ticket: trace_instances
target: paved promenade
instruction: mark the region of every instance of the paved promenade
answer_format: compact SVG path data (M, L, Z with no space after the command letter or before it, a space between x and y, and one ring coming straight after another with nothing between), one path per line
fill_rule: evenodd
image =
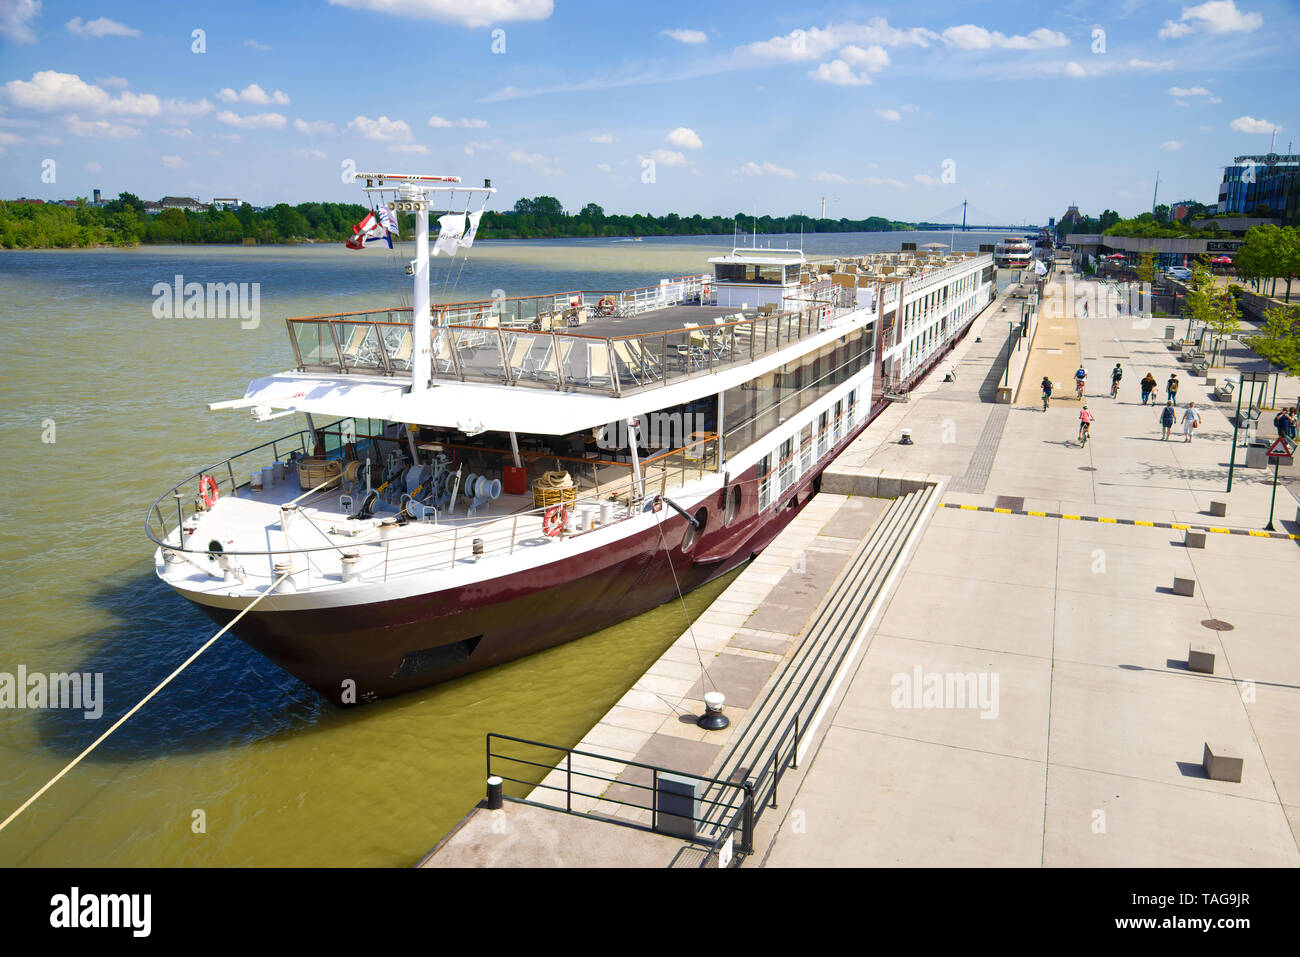
M944 508L932 520L881 618L795 795L759 825L764 844L751 862L775 866L911 865L1004 866L1296 866L1300 862L1300 657L1296 655L1300 541L1209 533L1205 550L1187 549L1177 530ZM1082 449L1076 441L1078 402L1056 403L1044 414L1034 392L998 420L996 407L973 401L967 381L980 379L979 346L966 341L956 383L929 382L911 402L891 408L836 468L912 470L978 479L946 494L945 502L1106 518L1261 529L1269 510L1264 471L1238 470L1231 495L1223 493L1232 431L1222 408L1208 402L1207 389L1180 369L1181 398L1208 407L1194 441L1161 441L1154 408L1141 406L1137 382L1149 370L1162 382L1179 365L1159 340L1165 321L1071 315L1043 323L1031 366L1051 368L1070 331L1091 374L1086 402L1097 417L1092 441ZM990 693L982 704L944 694L926 699L911 685L952 675L982 676ZM1221 743L1245 758L1241 783L1209 780L1200 767L1205 741ZM1216 653L1212 676L1187 670L1189 642ZM1276 528L1295 534L1296 499L1280 490ZM1124 389L1111 401L1107 372L1117 360L1125 367ZM1195 597L1172 595L1174 576L1196 580ZM896 444L902 427L912 428L916 446ZM1228 502L1226 518L1208 515L1214 500Z
M782 780L779 804L761 817L749 866L1300 866L1300 658L1296 653L1300 541L1209 532L1204 550L1184 548L1180 525L1259 531L1268 513L1271 471L1238 469L1231 495L1224 490L1232 430L1224 411L1162 344L1165 321L1106 315L1043 317L1029 362L1027 395L1011 407L990 402L1008 318L1019 315L1019 300L1004 298L977 319L969 335L905 403L894 404L831 466L837 483L882 474L942 482L944 503L923 530L852 659L798 766ZM712 773L791 653L807 622L884 506L880 499L822 493L585 737L580 749L699 774ZM681 866L681 841L509 802L501 812L476 811L424 866ZM1176 368L1184 382L1180 397L1207 409L1193 442L1161 441L1155 407L1140 405L1137 381L1150 370L1162 384ZM1080 448L1071 376L1080 361L1092 373L1086 401L1097 417L1092 442ZM1210 780L1200 767L1207 740L1244 758L1241 783ZM732 729L705 733L694 725L705 689L725 689ZM1043 413L1035 385L1043 374L1061 375L1070 396ZM646 824L649 812L591 798L574 805ZM1295 535L1297 499L1282 488L1274 526ZM1189 643L1216 655L1212 675L1188 670ZM619 776L621 764L575 758L574 769ZM1124 391L1110 400L1108 371L1118 360L1125 368ZM1196 581L1194 597L1172 594L1174 576ZM561 802L562 792L537 789L531 800ZM634 792L620 784L604 796L633 801ZM1300 393L1295 379L1284 380L1278 396ZM1211 501L1226 502L1227 516L1210 516ZM916 444L899 445L901 429L911 428Z

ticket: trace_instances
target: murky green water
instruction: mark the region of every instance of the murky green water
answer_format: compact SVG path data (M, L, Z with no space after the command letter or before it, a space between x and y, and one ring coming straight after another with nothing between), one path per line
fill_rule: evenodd
M8 814L213 633L211 622L155 581L143 524L145 507L176 480L215 460L300 427L291 418L258 426L244 413L208 413L206 402L241 396L249 378L287 368L293 361L282 318L395 305L410 298L398 255L320 247L267 248L169 247L118 251L0 253L0 324L6 345L0 360L0 610L0 672L103 672L105 707L100 721L83 720L80 711L0 709L0 818ZM16 865L408 865L416 860L478 800L483 789L485 732L494 730L562 744L574 744L684 629L682 608L674 602L615 628L509 665L376 705L340 712L234 638L223 639L5 831L0 833L0 864ZM729 236L716 243L698 239L478 244L441 290L457 298L646 285L665 275L706 271L706 257L727 251ZM151 288L178 275L188 282L260 282L260 325L243 329L239 319L158 319ZM808 236L810 254L896 249L900 240L932 241L934 233ZM726 584L724 580L687 596L688 613L697 616ZM974 248L979 234L958 235L958 248ZM207 832L193 832L200 811Z

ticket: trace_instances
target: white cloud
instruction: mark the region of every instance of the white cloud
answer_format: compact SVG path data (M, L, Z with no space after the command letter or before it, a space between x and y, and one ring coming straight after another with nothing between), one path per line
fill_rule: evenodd
M161 112L161 103L155 95L124 92L114 97L99 87L85 82L79 76L55 71L38 71L30 81L13 80L6 83L5 88L11 102L18 107L46 112L64 109L80 110L89 109L97 113L136 116L153 116Z
M1179 99L1175 99L1174 103L1177 107L1186 108L1190 107L1191 104L1187 101Z
M1166 140L1161 145L1161 149L1170 152L1175 151L1181 148L1183 144L1181 142L1174 140Z
M595 168L607 174L612 173L612 167L608 164L596 164Z
M15 0L17 1L0 4L0 34L17 43L31 44L36 42L36 36L28 23L40 14L42 6L41 0Z
M1211 96L1210 91L1202 86L1198 86L1187 88L1172 86L1167 90L1168 94L1178 97L1197 96Z
M4 144L13 145L24 142L24 138L16 134L5 132L0 132L0 144Z
M81 17L75 17L65 24L67 30L75 35L98 38L110 36L137 37L141 35L139 31L106 17L102 17L84 24Z
M181 157L173 155L165 155L161 157L162 165L172 169L181 168L186 165Z
M366 10L415 19L427 19L458 24L471 28L482 27L514 20L537 20L549 18L553 11L553 0L431 0L330 0L330 4L360 10Z
M1177 38L1201 30L1212 35L1232 32L1252 32L1262 26L1263 18L1259 13L1238 11L1234 0L1212 0L1197 6L1183 8L1178 21L1166 20L1158 35L1163 38Z
M46 134L38 134L36 139L43 144L48 145L61 145L62 139L58 137L51 136Z
M839 174L823 171L819 171L809 175L808 179L815 182L821 182L835 184L847 184L853 181Z
M1223 102L1221 97L1213 96L1208 99L1208 103L1215 105L1220 104Z
M1233 130L1244 133L1270 134L1276 131L1281 131L1283 127L1261 119L1256 119L1249 116L1243 116L1231 121L1230 126Z
M102 167L98 162L90 161L85 164L85 170L88 172L102 172Z
M888 52L881 46L873 44L865 49L851 44L845 46L839 53L839 57L849 64L855 66L862 67L871 73L878 73L891 63Z
M237 133L217 133L212 135L212 138L215 139L233 143L241 142L241 135Z
M262 44L253 39L246 39L244 45L262 52L269 52L273 50L271 46Z
M889 185L898 188L903 188L905 184L899 180L890 178L872 177L868 177L863 181L869 185Z
M939 179L928 174L922 173L917 173L913 175L912 179L919 184L927 186L935 185L939 183Z
M487 121L475 118L465 118L463 117L453 121L440 116L431 116L427 124L431 128L449 128L453 127L472 128L486 128L488 125Z
M1203 132L1212 132L1212 127L1208 125L1201 125L1197 128Z
M700 149L703 145L699 136L691 129L684 127L678 127L669 132L665 137L665 142L684 149Z
M688 165L687 159L682 152L656 149L651 151L648 158L652 159L656 164L669 167L683 167ZM647 158L638 154L637 159L641 161Z
M126 79L115 76L96 78L96 84L102 87L118 89L124 89L128 87L129 83Z
M941 35L945 43L963 50L1004 49L1038 50L1069 45L1069 40L1061 33L1044 28L1038 28L1025 35L1009 37L997 31L993 31L971 24L946 28Z
M1074 61L1069 61L1065 64L1064 71L1067 76L1078 78L1086 76L1087 74L1083 67L1078 63Z
M65 118L65 123L70 133L77 136L94 138L120 139L133 137L139 135L140 129L124 124L116 124L105 120L83 121L76 115L71 115Z
M420 144L410 143L396 144L389 146L389 152L405 154L429 154L429 148Z
M282 129L287 125L287 119L281 114L272 112L259 114L239 115L231 111L222 111L215 116L218 122L244 129Z
M757 163L749 161L739 168L738 172L747 176L757 176L772 175L787 179L795 179L796 175L793 170L775 165L769 162Z
M590 142L598 144L609 144L614 142L614 137L608 133L602 133L590 137Z
M324 159L326 156L325 152L319 149L310 149L294 148L293 154L301 158L311 158Z
M177 127L175 128L163 128L158 131L164 135L176 139L191 139L194 135L192 131L187 127Z
M829 62L820 64L815 70L809 72L809 76L818 81L838 85L854 86L859 85L870 85L872 81L865 73L859 74L854 72L847 62L840 59L836 59Z
M336 124L326 121L305 121L301 119L295 119L293 125L296 130L303 134L313 136L334 136L337 132Z
M490 141L471 141L464 147L464 151L467 156L472 156L475 152L499 150L501 146L500 142L496 140Z
M373 120L363 115L359 115L348 123L348 128L368 139L380 141L396 141L409 139L413 133L406 121L396 120L390 120L385 115Z
M555 166L555 160L540 154L531 153L515 150L508 153L508 159L514 162L532 167L544 175L562 175L562 171Z
M877 108L874 111L877 116L886 121L895 122L901 120L901 114L898 110L892 109L885 109Z
M707 34L702 31L691 29L667 29L659 31L659 35L666 36L681 43L694 45L707 42Z
M216 95L219 100L230 103L242 102L257 105L266 105L270 104L287 105L291 102L289 98L283 91L277 89L269 95L259 84L253 83L238 93L230 88L223 88Z
M928 47L929 43L939 39L939 34L923 28L902 30L891 27L884 18L874 17L864 25L850 22L820 28L798 29L784 35L738 47L737 52L764 58L792 61L806 61L819 59L832 51L849 44L877 44L888 47L909 45Z

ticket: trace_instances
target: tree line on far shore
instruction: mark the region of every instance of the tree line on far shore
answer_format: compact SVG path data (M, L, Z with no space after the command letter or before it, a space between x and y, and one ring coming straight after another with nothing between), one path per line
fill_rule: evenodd
M368 210L365 206L353 203L278 204L258 212L246 203L237 210L188 211L171 207L156 214L147 213L141 198L125 192L102 206L91 205L81 198L76 206L0 201L0 247L14 249L94 247L107 245L284 243L345 241ZM669 214L608 214L598 205L590 202L577 213L569 214L553 196L520 199L509 212L485 212L478 236L485 239L728 235L741 223L742 232L755 227L753 218L738 214L734 217ZM764 215L757 218L758 233L870 232L912 229L915 225L873 216L860 220ZM410 222L403 222L403 236L411 236Z

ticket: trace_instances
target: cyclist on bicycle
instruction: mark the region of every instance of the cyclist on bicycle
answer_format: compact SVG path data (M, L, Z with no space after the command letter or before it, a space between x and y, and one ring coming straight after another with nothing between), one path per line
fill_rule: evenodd
M1045 412L1049 405L1053 390L1053 384L1049 377L1045 375L1042 380L1041 386L1043 397L1043 406Z
M1095 417L1093 415L1085 404L1080 413L1079 441L1082 444L1086 443L1086 439L1090 431L1090 426Z
M1119 386L1123 376L1122 366L1117 362L1111 374L1111 397L1114 398L1118 395Z
M1084 367L1081 366L1075 373L1076 385L1076 397L1082 398L1084 394L1084 389L1087 377L1087 373Z

